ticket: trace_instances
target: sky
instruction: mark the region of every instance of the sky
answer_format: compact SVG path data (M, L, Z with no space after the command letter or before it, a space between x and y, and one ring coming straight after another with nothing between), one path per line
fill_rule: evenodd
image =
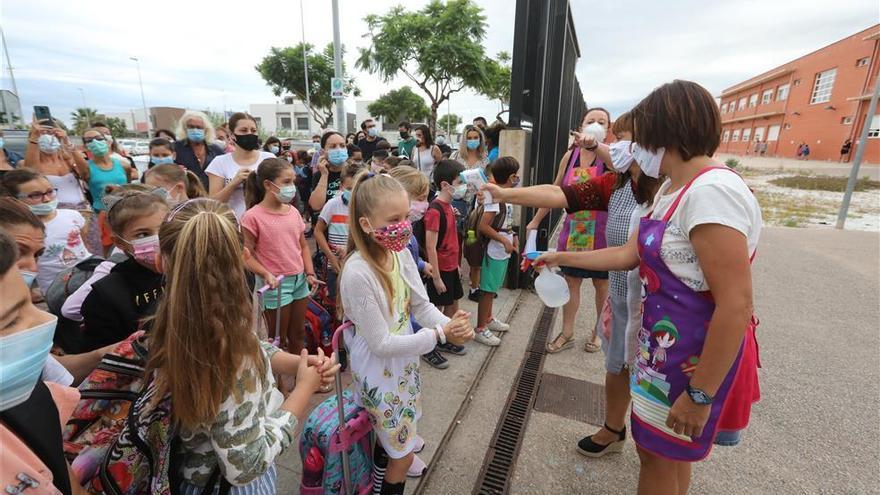
M1 87L11 88L7 67L11 60L25 115L29 118L33 105L48 105L54 117L70 122L69 113L85 104L103 113L125 112L142 106L136 66L130 57L139 58L147 106L171 106L215 110L246 110L250 103L273 103L278 100L253 67L274 47L292 46L303 40L321 47L332 41L332 13L330 0L304 0L305 31L301 30L300 3L295 0L252 0L245 2L134 1L130 0L100 1L1 0L0 21L6 36L9 60L3 54ZM717 95L730 86L878 23L877 0L842 0L830 6L827 0L730 1L674 0L665 2L621 0L613 2L570 0L581 53L576 72L588 105L607 107L614 116L629 109L656 86L676 78L695 80ZM388 83L354 68L358 48L369 44L364 16L382 13L402 2L410 9L421 8L428 0L339 0L341 37L347 51L345 60L362 92L360 100L371 100L390 90L410 83L404 76ZM486 11L488 26L483 46L490 57L502 50L512 51L514 32L514 0L475 0ZM467 122L479 114L490 118L500 111L500 104L468 90L452 97L449 109ZM346 110L354 113L355 99L346 99Z

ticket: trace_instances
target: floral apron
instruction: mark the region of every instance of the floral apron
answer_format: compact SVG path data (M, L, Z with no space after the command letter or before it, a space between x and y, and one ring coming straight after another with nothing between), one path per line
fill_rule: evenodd
M587 251L605 248L606 244L605 234L607 217L607 211L583 210L566 215L557 244L557 250L570 252ZM580 159L580 147L575 147L572 152L562 184L564 186L583 183L601 175L606 171L604 163L597 157L595 166L585 167L578 166Z
M718 430L737 430L747 427L751 404L759 398L757 375L758 362L755 336L756 318L752 318L735 361L715 395L709 418L700 437L690 437L676 433L665 424L671 407L685 389L698 363L715 305L710 292L696 292L678 279L661 258L661 245L668 222L686 192L697 177L717 167L711 167L703 170L681 191L661 221L652 219L650 214L641 219L638 236L638 247L641 260L639 270L643 285L643 319L639 337L636 365L631 377L632 413L632 435L638 446L658 455L678 461L697 461L707 457Z

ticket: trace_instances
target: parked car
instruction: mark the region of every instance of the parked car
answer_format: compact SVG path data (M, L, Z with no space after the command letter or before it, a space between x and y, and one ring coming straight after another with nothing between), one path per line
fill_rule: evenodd
M129 149L129 152L133 155L149 155L149 141L137 140L135 143L134 147Z

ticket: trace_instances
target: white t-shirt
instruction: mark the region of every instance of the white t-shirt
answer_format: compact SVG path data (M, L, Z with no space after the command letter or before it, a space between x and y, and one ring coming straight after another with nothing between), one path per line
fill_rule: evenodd
M762 220L760 205L742 178L732 171L719 169L710 171L697 178L686 193L670 219L664 235L661 250L661 257L670 269L682 282L695 291L706 291L710 289L701 269L689 237L689 232L700 224L718 224L730 227L744 234L747 238L749 254L755 253L761 232ZM669 192L671 181L667 180L661 185L654 202L653 219L661 219L677 197L680 190Z
M45 224L45 249L43 254L38 260L38 273L36 278L39 288L45 294L53 281L60 272L91 256L85 245L81 236L81 230L85 224L85 218L76 210L57 209L55 218Z
M332 246L346 248L349 234L348 226L349 206L343 201L341 193L328 201L324 206L319 214L319 218L325 222L327 226L327 237L328 243Z
M510 258L511 254L506 252L503 244L493 239L490 239L487 248L487 253L490 258L497 260L505 260ZM512 242L513 234L510 230L512 225L513 215L513 208L512 204L506 204L506 216L502 228L508 232L498 232ZM492 203L485 206L484 211L500 213L500 203Z
M270 158L275 158L275 155L264 151L259 151L259 157L252 165L242 165L235 161L233 157L233 153L229 153L215 157L205 170L205 173L223 178L224 180L224 186L230 183L242 168L246 169L250 171L255 171L260 163L264 160ZM239 221L246 210L244 195L244 183L241 183L231 194L227 204L234 212Z

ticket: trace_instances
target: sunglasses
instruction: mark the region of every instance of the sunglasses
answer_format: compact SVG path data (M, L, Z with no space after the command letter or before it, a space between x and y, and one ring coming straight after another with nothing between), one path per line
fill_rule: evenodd
M107 139L102 135L100 136L91 137L87 138L83 138L83 143L86 144L96 140L100 141L104 141Z
M45 198L51 200L56 196L58 190L57 188L53 188L42 192L35 192L25 195L22 194L18 195L18 199L24 200L35 201L41 201Z

